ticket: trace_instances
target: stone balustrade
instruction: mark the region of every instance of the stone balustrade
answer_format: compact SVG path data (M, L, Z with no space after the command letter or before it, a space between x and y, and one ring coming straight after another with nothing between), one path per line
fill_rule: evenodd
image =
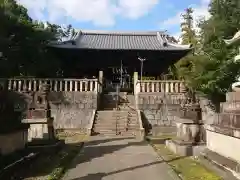
M182 93L184 90L184 83L183 81L175 80L144 80L142 81L138 80L136 85L137 87L137 91L141 93L156 92L174 93Z
M99 86L98 79L49 79L29 78L15 78L13 79L0 80L6 82L7 82L6 85L8 90L19 91L17 92L32 91L39 91L40 87L44 84L49 84L50 86L50 90L53 91L58 92L62 91L67 92L98 92L99 88Z

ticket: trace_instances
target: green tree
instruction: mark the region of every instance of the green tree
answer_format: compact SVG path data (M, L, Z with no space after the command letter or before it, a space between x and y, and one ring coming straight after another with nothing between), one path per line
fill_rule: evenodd
M191 44L195 47L196 47L198 40L197 42L197 38L195 30L194 31L193 12L194 12L192 8L187 8L185 11L185 13L181 15L183 20L183 22L181 24L181 28L182 34L181 36L182 40L182 44Z
M3 52L3 56L0 62L0 76L18 76L22 75L25 76L55 76L58 67L61 62L52 55L46 45L51 41L60 39L63 36L60 26L48 23L44 24L43 23L34 21L28 16L27 9L22 6L18 4L13 0L2 0L0 3L0 20L1 24L0 31L0 51Z
M224 42L223 39L231 38L240 28L240 0L211 0L209 11L212 16L207 20L202 20L199 24L201 31L199 37L194 38L191 28L192 22L191 10L187 10L183 16L184 21L182 30L183 32L183 44L190 42L195 43L195 55L190 55L184 58L177 63L176 66L178 76L186 81L188 87L193 89L206 96L216 105L218 105L220 101L224 101L225 93L230 90L231 85L239 74L240 66L240 62L234 62L233 58L237 53L237 48L228 48ZM198 41L196 44L195 40L196 38Z
M203 53L207 55L207 62L203 70L202 75L199 79L201 83L198 88L198 91L201 92L207 96L215 103L222 101L224 97L226 92L230 89L231 85L236 79L236 78L239 73L240 66L239 62L234 62L233 58L237 53L237 48L227 48L223 40L223 39L230 38L239 30L240 26L240 0L211 0L210 7L209 11L211 15L210 19L209 19L200 23L201 31L201 41L203 49Z
M197 58L192 54L194 53L190 53L190 54L183 58L174 65L176 67L174 68L179 79L184 79L187 84L188 88L192 89L196 89L197 84L196 80L194 83L192 80L195 76L195 75L199 73L200 72L194 72L197 71L196 66L196 61L201 57ZM195 31L193 23L193 9L191 8L187 8L182 16L183 21L181 24L181 28L182 34L181 36L183 45L190 44L191 44L194 50L192 51L194 51L198 48L198 38Z

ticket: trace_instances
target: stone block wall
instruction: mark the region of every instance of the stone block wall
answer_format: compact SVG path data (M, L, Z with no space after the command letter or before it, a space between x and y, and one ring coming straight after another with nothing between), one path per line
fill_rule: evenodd
M137 106L143 113L143 119L147 120L150 125L155 126L165 126L163 125L171 126L175 126L174 122L175 118L178 114L180 109L180 105L184 98L183 94L177 93L179 94L175 94L151 93L139 93L137 97L138 98L137 102Z
M239 149L240 147L240 131L238 130L231 130L224 128L218 128L210 125L206 125L207 148L214 152L216 152L221 155L227 158L229 158L235 161L240 162L240 154L237 149Z
M0 154L2 155L6 155L25 148L25 144L26 144L28 140L27 139L28 135L26 134L28 133L27 130L20 130L18 131L5 134L0 134Z
M91 117L93 113L93 111L97 109L98 97L97 92L66 92L50 92L49 97L50 104L51 108L51 114L54 119L54 127L57 129L64 129L73 128L78 129L85 128L88 124ZM0 113L2 118L1 121L3 126L6 125L5 121L9 122L10 120L17 121L21 124L21 121L25 116L27 110L32 98L29 93L9 91L2 92L0 106ZM42 131L42 127L40 125L39 128L34 127L34 134L40 134L40 131ZM15 115L16 113L16 117L12 117Z
M51 112L54 119L54 125L55 129L83 129L88 125L90 120L93 113L97 108L98 99L98 95L96 93L92 92L51 92L49 96L50 101L51 105Z

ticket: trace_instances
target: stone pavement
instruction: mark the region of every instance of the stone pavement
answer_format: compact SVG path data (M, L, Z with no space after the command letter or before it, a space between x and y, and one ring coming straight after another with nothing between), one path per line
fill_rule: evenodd
M66 174L63 178L63 180L180 180L177 176L169 166L159 158L155 152L152 147L145 142L140 142L135 139L131 138L122 138L102 137L97 136L93 137L92 136L90 141L86 143L84 148L75 159Z

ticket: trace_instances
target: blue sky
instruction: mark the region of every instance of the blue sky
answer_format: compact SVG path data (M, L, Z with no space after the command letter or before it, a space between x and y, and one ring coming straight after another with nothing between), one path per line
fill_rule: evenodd
M198 18L204 16L208 19L209 15L207 11L208 5L210 0L18 0L20 4L24 5L29 11L32 18L43 21L48 21L59 24L72 24L75 28L80 29L114 30L132 30L138 31L145 30L167 30L172 35L178 36L180 32L179 26L181 21L180 14L188 7L193 7L195 11L194 14L194 19L196 22Z

